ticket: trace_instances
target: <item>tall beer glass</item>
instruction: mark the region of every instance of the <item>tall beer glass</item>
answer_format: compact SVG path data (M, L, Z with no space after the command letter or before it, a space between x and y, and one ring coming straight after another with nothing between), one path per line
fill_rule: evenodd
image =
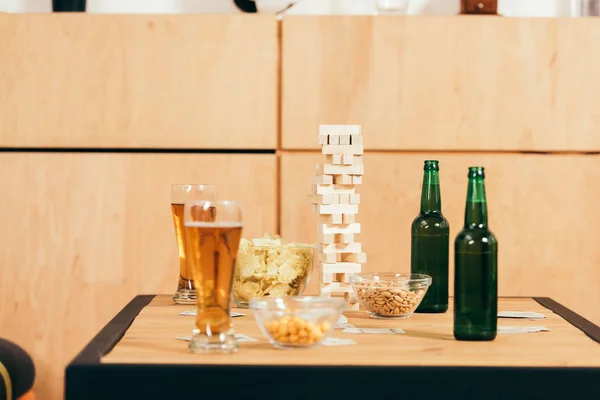
M191 267L186 256L186 251L183 216L184 210L184 203L189 201L210 200L214 200L216 190L214 185L194 184L176 184L171 186L171 209L175 230L179 256L179 277L177 290L173 298L176 303L181 304L196 304L196 292L193 284Z
M209 201L186 202L184 209L184 220L188 259L192 269L192 274L197 294L197 318L189 348L193 353L218 352L229 353L237 351L238 347L231 324L230 311L232 296L232 285L237 255L243 227L241 205L234 201Z

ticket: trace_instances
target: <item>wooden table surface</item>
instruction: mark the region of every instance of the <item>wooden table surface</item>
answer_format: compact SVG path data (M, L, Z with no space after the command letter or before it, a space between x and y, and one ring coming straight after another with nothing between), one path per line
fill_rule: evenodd
M560 316L530 298L499 298L499 311L530 311L542 313L547 317L540 320L499 318L498 326L541 326L549 328L550 332L522 333L500 333L493 342L462 342L454 340L452 333L452 309L443 314L415 314L407 320L377 320L369 318L365 312L345 312L349 323L357 327L378 327L401 328L407 333L392 335L358 334L342 333L342 329L335 329L332 338L352 338L357 345L322 347L314 349L280 350L273 347L262 334L254 320L250 310L236 310L247 315L233 319L235 332L252 336L260 341L240 343L239 353L233 354L198 355L190 353L187 342L174 339L183 336L190 336L196 318L178 315L183 310L194 310L193 306L175 305L169 296L163 295L154 298L149 305L143 308L123 337L110 352L100 359L102 364L183 364L216 365L316 365L324 366L339 365L366 366L472 366L531 367L600 367L600 345Z

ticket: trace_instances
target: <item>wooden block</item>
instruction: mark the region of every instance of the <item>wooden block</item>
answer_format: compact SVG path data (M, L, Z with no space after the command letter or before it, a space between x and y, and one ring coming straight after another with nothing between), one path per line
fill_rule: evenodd
M340 135L336 134L329 134L329 139L328 144L331 145L339 145L340 143Z
M353 165L357 165L358 164L362 165L363 163L363 156L361 155L353 155Z
M360 233L361 228L360 223L352 223L354 224L343 225L319 224L318 229L320 230L317 232L324 234L342 234L351 233L356 234Z
M339 137L339 144L342 145L350 145L350 139L351 135L347 134L340 134Z
M360 273L362 269L362 265L357 263L343 262L338 262L336 263L323 263L322 266L323 270L323 274L328 273Z
M315 170L316 174L321 175L362 175L364 172L364 165L343 165L325 164L321 164L316 166Z
M353 179L351 175L336 175L333 180L334 183L337 184L343 184L347 185L352 184L353 180Z
M329 144L328 143L328 135L326 134L319 134L318 137L318 144L323 145Z
M321 194L323 195L316 194L312 194L307 196L309 200L310 203L315 204L339 204L340 196L341 195L335 194ZM350 197L349 193L348 194L344 196L348 196L349 199ZM343 203L345 204L349 204L349 202L347 203Z
M362 247L361 243L352 243L348 244L338 243L332 243L330 244L322 244L320 247L320 252L337 253L342 253L346 254L351 253L362 253Z
M329 175L314 175L312 179L312 183L319 184L332 184L333 182L333 176Z
M360 202L360 194L350 194L349 197L349 203L352 204L359 204ZM344 195L339 195L339 199L337 199L339 204L346 204L343 200L342 202L342 197L340 197Z
M359 157L352 154L342 154L344 155L339 155L341 158L341 164L348 165L353 165L355 157Z
M346 145L322 145L322 154L351 154L362 155L364 151L362 146Z
M343 214L342 217L342 223L345 224L354 223L356 220L356 214Z
M350 204L350 194L341 194L339 195L338 196L338 204Z
M339 261L341 261L342 254L330 253L319 253L319 259L324 263L335 263Z
M366 253L342 253L340 259L340 261L345 262L353 262L362 264L366 263L367 258ZM324 254L328 254L326 253L321 253Z
M319 234L318 237L318 242L322 244L331 244L335 243L334 241L335 235L333 234Z
M353 292L352 286L348 283L342 282L332 282L330 283L323 283L321 286L321 290L322 292L337 293L348 293Z
M362 176L352 176L352 184L362 184Z
M351 134L361 135L361 125L319 125L319 134L328 134L332 133L337 134Z
M344 204L333 204L331 205L318 205L318 210L320 214L358 214L358 205Z
M355 185L331 184L312 184L312 193L317 194L328 194L332 193L341 194L354 194L356 190Z
M341 224L343 223L343 219L342 214L329 214L325 215L319 215L319 223L336 224ZM348 214L351 215L353 214Z
M349 282L349 274L341 273L328 273L324 274L321 274L320 281L322 283L343 282Z
M344 164L343 161L343 155L339 154L329 154L327 155L326 156L326 162L329 164L339 165Z
M352 134L351 137L350 141L351 143L349 144L354 145L363 146L363 136L359 134Z
M333 243L340 243L347 244L354 243L354 234L350 233L345 233L341 234L333 234Z

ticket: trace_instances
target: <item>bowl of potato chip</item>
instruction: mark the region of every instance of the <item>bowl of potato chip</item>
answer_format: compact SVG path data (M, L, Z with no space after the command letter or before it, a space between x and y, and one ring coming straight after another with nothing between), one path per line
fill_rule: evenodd
M332 333L345 305L344 298L339 298L308 296L291 296L283 298L253 298L250 302L250 308L260 329L274 347L281 349L298 348L314 348L320 346Z
M246 239L241 240L238 253L233 283L233 299L237 307L248 308L251 298L301 296L308 283L312 270L317 258L317 245L291 242L282 239L278 236L273 236L268 234L261 238L250 240Z

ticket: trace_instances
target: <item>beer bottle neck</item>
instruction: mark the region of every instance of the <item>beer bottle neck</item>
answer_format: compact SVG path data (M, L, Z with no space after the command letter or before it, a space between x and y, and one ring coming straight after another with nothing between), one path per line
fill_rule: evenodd
M421 205L420 209L421 213L436 213L441 214L441 198L439 180L439 174L437 170L425 170L424 175L422 188Z
M483 176L469 177L467 198L465 214L465 227L470 228L477 227L482 228L487 227L488 223L487 203L486 198L485 185Z

